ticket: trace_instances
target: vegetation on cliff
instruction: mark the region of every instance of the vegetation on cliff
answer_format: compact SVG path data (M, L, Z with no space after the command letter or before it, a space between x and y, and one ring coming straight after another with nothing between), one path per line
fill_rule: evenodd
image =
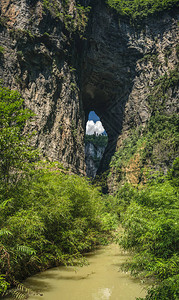
M69 32L74 33L76 32L80 34L81 38L82 37L86 29L86 28L88 21L88 15L90 10L90 6L83 6L77 1L72 2L69 0L62 1L56 0L50 0L52 1L47 0L43 0L43 5L45 10L49 11L52 16L60 20L64 23L65 27Z
M179 1L177 0L107 0L108 5L112 8L113 8L122 16L128 17L129 18L134 21L138 22L147 17L161 12L166 10L168 11L175 7L179 7Z
M116 174L119 182L129 181L133 184L137 184L141 182L145 182L147 173L146 172L157 169L158 171L165 172L172 164L174 160L179 154L179 118L178 113L166 110L167 102L169 98L170 92L175 90L179 84L178 65L174 70L158 78L155 83L148 96L148 103L150 110L151 117L149 119L145 127L140 127L132 128L127 138L123 140L121 147L115 154L111 162L111 171Z
M29 141L32 135L27 132L23 131L26 121L33 117L33 113L29 110L24 108L23 104L24 100L21 98L20 94L16 91L12 91L6 88L3 88L0 84L0 150L0 180L4 183L7 188L12 184L15 184L20 177L28 162L34 160L37 156L37 151L30 146Z

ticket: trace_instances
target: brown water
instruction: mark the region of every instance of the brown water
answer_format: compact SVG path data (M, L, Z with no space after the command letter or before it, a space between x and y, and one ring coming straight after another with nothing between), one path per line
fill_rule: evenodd
M30 296L29 300L104 300L133 300L137 297L142 297L146 294L143 287L140 282L131 278L130 275L120 271L120 265L125 261L127 257L117 245L112 244L87 255L87 258L89 262L89 266L77 267L57 267L38 274L35 276L29 278L24 282L25 286L39 292L39 295Z

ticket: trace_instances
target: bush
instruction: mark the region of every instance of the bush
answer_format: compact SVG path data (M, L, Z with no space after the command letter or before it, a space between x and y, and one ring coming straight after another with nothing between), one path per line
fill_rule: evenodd
M108 137L104 135L98 135L92 134L94 135L85 135L85 141L86 145L88 143L92 143L94 146L99 147L106 147L108 142Z
M117 219L108 212L105 204L108 200L104 201L98 189L90 185L87 180L76 175L70 175L57 163L50 164L38 163L35 170L31 170L28 177L21 179L16 186L15 189L11 188L8 193L1 189L0 205L0 210L3 214L0 213L0 227L4 234L1 238L0 266L0 275L6 274L5 279L8 284L12 284L15 280L19 280L34 273L43 269L63 263L71 263L76 258L80 264L83 260L81 254L92 249L97 245L103 241L105 242L111 231L117 224ZM1 293L3 290L4 280L2 284ZM6 259L1 259L6 253Z
M173 163L173 167L169 174L166 178L161 180L154 180L139 190L136 188L129 188L133 192L128 192L123 188L118 191L118 197L126 198L126 205L119 200L119 205L121 205L121 217L124 233L120 241L120 243L124 249L132 250L134 253L133 260L124 267L131 270L132 274L147 277L155 278L156 285L148 291L148 293L145 299L157 300L162 299L177 299L179 291L178 288L179 281L178 280L179 258L178 254L179 236L179 226L178 228L179 216L178 212L179 206L178 188L173 183L177 170L177 160ZM167 177L171 180L167 181Z
M5 184L7 189L9 185L16 183L15 182L19 179L22 174L22 170L25 169L26 163L36 158L37 153L31 146L30 148L29 142L31 135L23 132L26 121L30 119L34 115L29 109L24 109L23 104L24 100L22 99L20 95L17 91L13 91L0 85L0 177L1 183Z
M170 10L175 7L178 7L178 0L107 0L108 5L116 10L121 16L125 16L129 18L134 21L140 21L145 18L149 16L166 10Z

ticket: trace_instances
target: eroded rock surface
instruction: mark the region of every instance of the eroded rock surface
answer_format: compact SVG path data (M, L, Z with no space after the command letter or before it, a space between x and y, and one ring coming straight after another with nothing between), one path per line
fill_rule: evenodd
M91 23L91 29L84 63L83 76L83 100L86 111L94 110L99 116L108 135L109 142L104 154L98 173L107 171L111 157L132 128L139 126L144 126L150 117L151 111L147 99L155 85L155 80L166 73L167 74L178 66L177 47L179 40L179 32L177 22L177 14L172 13L171 15L165 14L157 18L150 19L145 26L137 29L126 22L119 20L100 0L93 13ZM177 87L170 91L169 99L167 100L166 109L169 113L176 112L178 108L178 90Z
M102 158L106 147L105 146L101 146L95 145L94 144L90 142L86 142L85 145L85 155L86 169L86 173L87 177L94 178L95 178L97 171L99 167L100 162Z
M31 126L27 126L27 130L36 131L33 141L34 145L40 148L43 156L47 157L51 160L57 160L74 171L85 174L85 164L84 141L85 124L89 111L94 110L100 118L108 135L109 141L98 171L100 173L108 169L111 157L132 128L145 125L149 118L151 113L147 100L148 95L155 84L156 79L177 67L178 61L177 53L178 37L177 12L164 13L157 17L149 19L143 27L137 28L123 20L119 21L118 16L106 6L105 1L81 1L83 5L92 5L85 39L81 38L79 33L68 30L63 20L58 19L52 12L44 11L42 1L18 0L2 0L0 4L1 15L0 36L0 43L4 50L0 58L0 75L6 86L20 91L25 100L25 105L34 111L36 115ZM170 94L166 104L166 109L169 113L176 112L178 104L178 90L175 88L170 90ZM68 14L75 15L75 1L71 1Z

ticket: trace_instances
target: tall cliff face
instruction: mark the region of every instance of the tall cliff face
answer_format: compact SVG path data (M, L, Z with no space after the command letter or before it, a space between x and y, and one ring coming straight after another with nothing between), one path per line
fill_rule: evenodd
M121 146L122 142L128 135L131 129L141 126L144 127L153 113L148 100L149 95L156 85L156 80L165 74L169 74L171 70L176 70L178 66L177 48L179 36L178 33L177 14L163 14L158 17L154 17L148 20L141 28L137 28L124 21L119 22L118 17L112 13L103 3L98 3L93 12L91 23L91 33L88 40L87 52L85 57L83 79L83 100L86 110L95 110L102 121L109 138L109 142L105 152L98 173L104 171L108 168L108 164L114 152ZM178 86L175 87L169 91L169 96L165 104L166 111L169 113L176 112L178 108Z
M58 6L59 12L52 8L48 10L43 7L42 1L13 1L5 0L0 3L1 11L0 42L3 49L3 53L0 63L0 76L3 80L4 84L14 89L18 89L21 93L25 100L25 105L29 107L36 115L32 124L27 130L36 131L33 142L41 150L42 154L52 160L58 160L62 162L65 167L69 167L76 171L83 173L85 172L85 164L83 140L85 123L79 86L80 62L80 41L78 28L69 28L68 20L64 20L57 17L57 13L65 14L63 6ZM75 21L75 1L72 1L70 5L66 9L71 19Z
M18 0L3 0L0 4L1 14L0 37L0 43L3 49L0 58L0 76L3 80L5 85L20 91L25 100L25 104L35 112L36 116L31 126L26 129L36 131L33 142L36 146L40 148L42 153L51 160L58 160L75 171L85 174L84 134L85 130L85 124L89 111L94 110L100 118L108 135L109 141L99 168L98 173L107 170L112 156L133 127L145 127L152 114L152 110L148 100L149 95L156 85L156 80L165 74L169 74L171 70L176 70L178 65L178 33L177 12L164 13L157 17L152 17L141 27L137 28L124 19L119 21L119 17L102 1L80 1L84 7L92 5L84 39L84 32L87 21L87 9L83 10L72 0L65 8L62 1L54 1L54 7L43 7L42 1ZM167 91L168 96L165 105L165 110L170 114L177 111L178 90L176 85Z

